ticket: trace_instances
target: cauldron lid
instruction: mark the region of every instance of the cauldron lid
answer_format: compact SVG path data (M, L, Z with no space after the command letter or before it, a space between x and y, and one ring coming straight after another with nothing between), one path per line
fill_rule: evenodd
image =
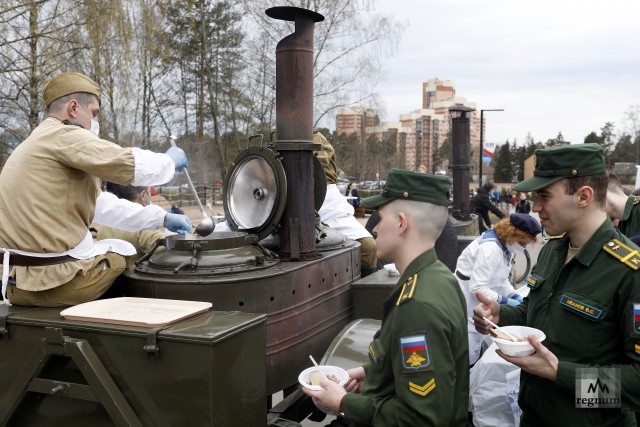
M250 147L238 155L226 176L223 194L224 207L226 218L232 229L257 235L261 241L277 228L285 208L287 193L287 186L285 173L279 154L268 147L262 146L260 147Z

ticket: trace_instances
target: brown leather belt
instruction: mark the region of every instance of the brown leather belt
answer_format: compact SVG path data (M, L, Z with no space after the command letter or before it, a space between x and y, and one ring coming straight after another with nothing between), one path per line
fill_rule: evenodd
M22 255L11 253L10 257L9 264L15 266L24 266L28 267L35 266L44 266L63 263L72 261L76 261L77 259L67 255L54 257L35 257Z
M468 281L471 278L461 273L457 270L455 272L456 276L462 280Z

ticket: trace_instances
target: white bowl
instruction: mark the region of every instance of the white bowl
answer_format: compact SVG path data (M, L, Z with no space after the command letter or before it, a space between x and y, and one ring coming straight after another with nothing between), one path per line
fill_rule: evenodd
M317 367L314 366L306 369L300 373L298 379L300 384L304 387L317 391L322 390L322 387L318 385L311 385L309 379L311 372L317 371L319 368L326 376L333 375L339 379L338 385L343 386L348 382L349 378L347 371L339 367L327 365L321 365ZM321 410L330 415L338 415L338 412L322 406L317 403L316 399L312 397L314 404Z
M313 366L302 371L299 375L298 379L300 384L304 387L314 390L318 391L322 390L322 387L318 385L311 385L309 379L311 372L318 371L319 368L326 376L334 375L339 380L338 384L343 387L348 381L349 377L347 371L341 368L336 366L325 365L321 365L317 367Z
M507 355L514 357L524 357L532 355L535 351L535 350L528 341L518 342L496 338L490 335L490 337L497 345L500 350ZM525 338L533 334L539 341L543 341L547 336L540 330L534 328L523 326L501 326L502 329L519 338Z

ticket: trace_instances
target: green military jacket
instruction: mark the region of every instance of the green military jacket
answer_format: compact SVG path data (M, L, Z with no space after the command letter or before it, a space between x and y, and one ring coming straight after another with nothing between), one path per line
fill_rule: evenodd
M549 240L540 253L535 271L527 278L530 294L518 307L500 306L500 325L518 324L538 328L545 332L546 338L543 343L559 360L556 382L522 372L519 396L519 404L523 412L523 426L601 426L624 425L625 412L640 410L640 280L638 247L613 227L607 219L576 255L565 265L569 242L566 236ZM621 381L621 408L576 408L576 398L585 396L576 391L576 378L580 379L578 368L595 367L614 367L619 370Z
M630 196L625 204L623 215L620 219L618 227L621 233L630 238L640 235L640 196Z
M382 325L369 346L369 365L364 367L366 374L364 390L361 394L346 394L343 407L346 419L359 425L392 427L397 426L428 427L465 426L467 421L469 377L466 305L456 279L444 264L438 261L434 250L429 250L412 261L384 303Z

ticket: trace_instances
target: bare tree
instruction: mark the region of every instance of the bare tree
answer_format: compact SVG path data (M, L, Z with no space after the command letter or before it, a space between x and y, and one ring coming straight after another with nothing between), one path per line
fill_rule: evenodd
M195 138L200 166L201 181L205 179L209 165L217 162L219 174L223 175L226 167L231 161L227 145L235 138L223 138L224 133L235 135L240 127L240 110L245 102L241 89L242 53L243 32L240 26L241 16L235 2L228 0L214 2L182 0L175 0L169 3L167 18L172 35L172 47L175 55L174 63L181 73L181 81L185 104L191 104L184 111L192 110L196 113L184 118L195 117Z
M640 137L640 105L630 105L625 111L623 115L623 128L625 132L632 136L632 141Z
M326 19L316 25L314 33L314 120L316 126L327 118L336 108L356 103L377 104L375 88L381 76L381 58L397 43L401 31L399 25L387 17L375 13L373 1L361 0L284 0L269 0L261 2L245 0L247 12L246 22L250 34L255 34L250 46L254 49L246 53L252 58L266 58L274 56L275 48L278 41L293 31L293 24L268 18L264 13L265 9L275 6L295 6L309 9L322 14ZM264 87L263 91L255 90L254 92L268 95L273 84L265 81L265 72L253 73ZM256 62L255 71L267 69L265 59ZM256 121L260 122L268 115L262 114ZM274 72L269 67L269 75Z
M65 0L0 0L0 31L3 35L0 45L0 121L5 127L4 131L20 134L23 138L37 125L42 117L43 106L41 96L42 88L48 79L61 70L82 60L84 44L75 36L81 28L78 11L73 2Z

